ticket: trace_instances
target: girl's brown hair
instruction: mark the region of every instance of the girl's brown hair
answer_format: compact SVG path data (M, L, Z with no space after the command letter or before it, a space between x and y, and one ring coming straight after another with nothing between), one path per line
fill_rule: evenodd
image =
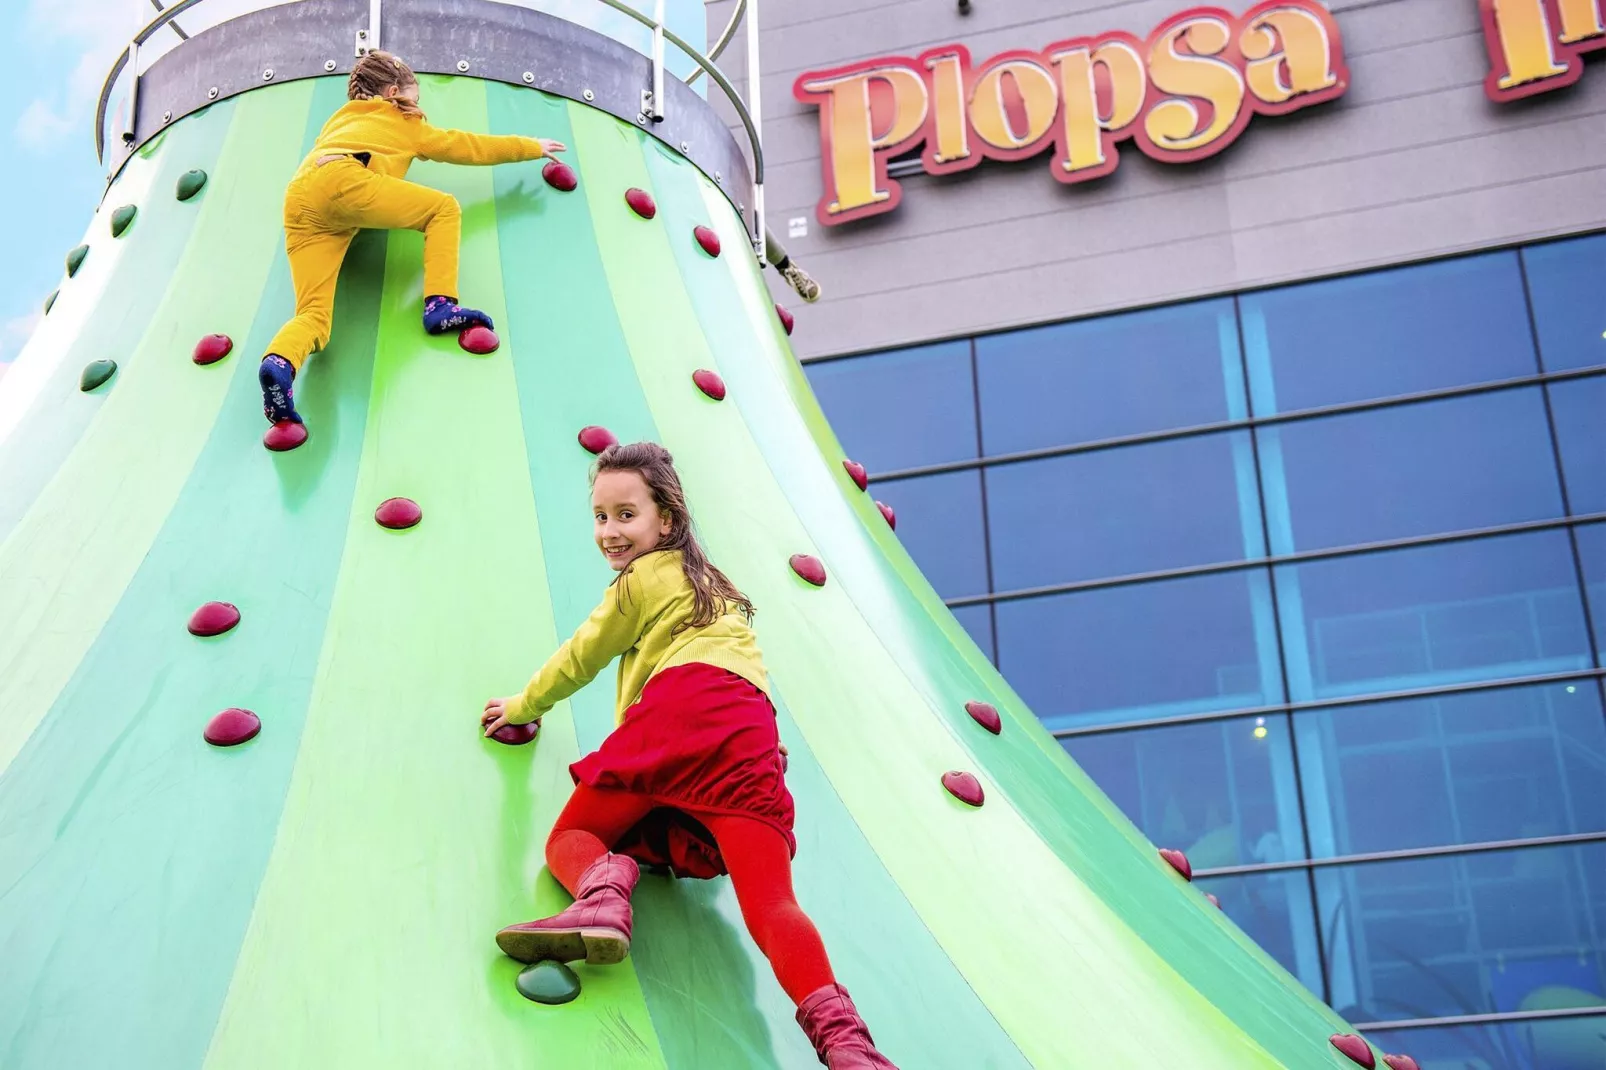
M599 474L610 471L634 471L641 476L652 494L654 503L670 519L671 531L658 542L657 550L677 550L681 552L683 570L694 591L694 613L690 620L681 623L674 631L707 626L732 607L739 608L750 623L755 611L754 605L707 557L696 537L688 505L670 453L661 446L650 442L611 446L598 457L591 476L593 483Z
M364 54L353 67L348 80L348 100L385 99L385 90L393 86L402 91L417 84L417 77L407 64L393 54L379 50L373 50ZM412 101L392 97L390 102L406 114L424 117L422 109Z

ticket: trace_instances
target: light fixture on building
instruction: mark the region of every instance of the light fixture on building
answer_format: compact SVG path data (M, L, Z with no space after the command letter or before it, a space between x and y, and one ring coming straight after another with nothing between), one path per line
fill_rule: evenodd
M1256 717L1256 726L1253 731L1254 738L1259 739L1266 739L1268 731L1265 725L1265 717Z
M972 10L971 0L958 0L958 8L959 14L963 16L971 14Z

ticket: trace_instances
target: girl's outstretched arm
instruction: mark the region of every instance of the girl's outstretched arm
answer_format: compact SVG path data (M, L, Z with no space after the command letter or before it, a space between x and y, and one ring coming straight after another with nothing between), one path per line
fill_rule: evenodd
M427 160L466 165L489 165L535 159L566 150L566 146L554 140L530 138L520 135L489 135L432 126L421 121L415 149L419 157Z

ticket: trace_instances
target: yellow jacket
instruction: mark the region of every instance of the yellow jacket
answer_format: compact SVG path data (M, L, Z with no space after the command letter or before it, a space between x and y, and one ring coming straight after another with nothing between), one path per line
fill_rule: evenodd
M610 586L601 604L536 674L522 693L505 707L508 723L527 723L542 717L557 702L580 690L616 657L621 657L617 678L616 723L623 722L625 711L638 700L649 679L668 668L702 662L734 673L767 691L767 675L753 630L733 606L706 627L675 629L694 615L694 591L683 571L680 551L652 551L635 559Z
M348 101L326 122L303 166L322 156L338 153L370 153L369 169L396 178L403 178L414 158L457 164L486 165L535 159L545 155L539 140L518 135L487 135L434 127L417 115L409 115L389 101L374 99Z

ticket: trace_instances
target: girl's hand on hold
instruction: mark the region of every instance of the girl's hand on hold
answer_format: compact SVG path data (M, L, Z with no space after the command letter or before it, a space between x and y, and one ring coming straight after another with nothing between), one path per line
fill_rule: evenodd
M545 154L550 157L557 153L566 151L567 147L564 143L556 140L543 138L538 140Z
M481 716L481 723L484 728L484 736L491 737L495 732L508 725L506 707L512 698L493 698L487 701Z

